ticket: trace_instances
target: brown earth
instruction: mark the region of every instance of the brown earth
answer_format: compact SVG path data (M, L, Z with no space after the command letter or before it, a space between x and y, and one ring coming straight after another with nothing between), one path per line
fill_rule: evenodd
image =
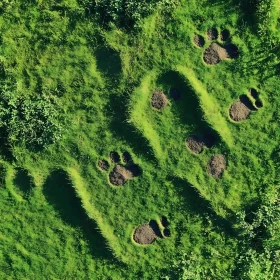
M218 30L215 28L210 28L207 32L207 39L210 40L217 40L218 38Z
M157 236L155 232L152 227L148 224L144 224L139 226L135 229L133 236L134 241L139 244L144 245L152 244L155 240L156 240Z
M110 172L109 176L109 180L112 185L119 186L123 186L128 180L138 176L141 174L141 169L138 165L134 164L126 167L119 164L114 167L114 169Z
M153 93L151 101L152 105L152 107L158 110L160 110L164 108L168 104L168 100L164 93L160 90L157 90Z
M229 114L231 119L237 122L243 121L247 119L248 119L249 116L251 112L250 108L243 103L242 101L238 100L231 105L231 106L229 110Z
M110 158L112 163L116 163L120 162L120 157L118 153L113 151L111 152L110 153Z
M224 46L222 46L217 43L212 43L209 47L205 49L203 56L204 62L210 65L214 65L228 58L231 59L233 59L237 57L238 55L238 49L235 45L231 44Z
M193 135L194 136L189 136L186 140L186 144L189 149L194 153L199 154L203 151L204 143L202 139L200 137Z
M221 178L221 177L223 173L226 169L226 164L227 166L226 160L224 156L224 155L219 154L217 155L213 155L208 164L208 173L214 177L215 178Z
M205 39L200 35L195 35L193 40L194 40L195 45L200 48L204 47L205 43Z
M109 167L109 165L108 161L104 160L99 160L98 163L99 168L104 171L108 171Z

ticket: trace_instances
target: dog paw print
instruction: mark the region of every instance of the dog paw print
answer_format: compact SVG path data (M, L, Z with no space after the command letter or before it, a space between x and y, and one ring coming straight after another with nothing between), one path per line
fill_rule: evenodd
M137 244L144 245L149 245L153 243L156 239L161 238L159 239L170 237L171 235L170 229L168 228L169 224L167 217L163 216L162 216L159 223L155 220L151 220L147 223L140 225L135 229L133 235L133 239Z
M240 122L245 120L248 119L252 111L256 111L264 106L263 105L263 104L256 89L253 88L249 90L248 95L241 95L238 100L235 101L231 106L229 110L229 115L232 120L236 122Z
M237 46L229 42L230 38L230 33L227 29L223 30L220 34L216 28L212 28L207 31L207 40L205 40L203 36L196 34L194 37L194 42L197 47L202 48L206 45L207 41L211 41L210 45L205 49L203 55L203 59L206 64L213 65L217 64L224 60L229 59L234 59L238 57L239 53Z
M109 161L105 160L106 159L100 160L98 162L98 166L101 170L105 172L109 172L109 181L112 185L117 186L122 186L129 180L135 177L137 177L141 175L142 171L140 167L136 164L134 164L131 156L128 152L124 152L121 158L118 152L110 152L110 161L114 165L112 170L110 170L110 165Z

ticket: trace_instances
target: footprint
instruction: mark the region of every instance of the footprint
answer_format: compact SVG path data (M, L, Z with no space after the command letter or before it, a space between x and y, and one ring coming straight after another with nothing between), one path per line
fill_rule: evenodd
M203 55L203 59L206 64L213 65L217 64L226 59L234 59L238 57L239 53L238 48L237 46L233 44L228 42L230 38L230 32L227 30L223 30L220 35L220 37L219 38L219 33L217 29L216 28L212 28L207 31L207 40L212 41L217 41L215 42L211 42L211 43L204 51ZM206 43L204 37L200 35L195 35L194 38L194 42L197 47L202 48L204 47Z
M110 162L116 165L114 167L109 174L109 180L112 185L117 186L122 186L129 180L135 177L137 177L141 175L142 171L140 167L136 164L133 163L131 155L126 150L122 155L122 159L118 153L113 151L114 152L110 152ZM110 167L110 165L108 161L103 159L104 160L99 160L97 166L103 171L109 171ZM122 161L123 164L119 163Z
M134 231L133 235L133 239L137 244L144 245L148 245L152 244L155 240L159 238L170 237L171 233L168 227L169 223L166 217L162 216L160 221L161 225L160 226L156 220L150 220L150 222L138 226Z
M253 88L249 90L249 96L247 95L241 95L239 99L232 104L229 110L229 115L232 120L236 122L240 122L245 120L248 119L252 111L255 111L263 107L263 103L259 97L259 93ZM251 101L253 100L254 102Z

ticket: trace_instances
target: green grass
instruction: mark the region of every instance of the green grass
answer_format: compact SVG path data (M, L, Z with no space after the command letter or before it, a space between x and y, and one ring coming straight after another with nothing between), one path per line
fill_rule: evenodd
M279 181L277 152L279 133L279 60L277 47L273 43L279 36L275 23L276 9L265 32L272 32L272 41L258 35L265 27L255 26L246 12L247 6L239 5L239 1L183 0L171 11L166 12L159 8L140 22L137 29L131 30L116 25L104 26L95 17L87 17L78 1L11 1L0 15L0 29L1 33L0 60L4 64L5 75L1 76L1 85L15 81L15 91L28 96L48 91L59 100L60 117L64 119L65 131L60 141L40 151L31 151L20 142L7 147L5 137L1 137L1 166L0 211L2 219L0 227L0 279L160 279L168 274L173 279L181 279L174 272L173 264L184 254L198 258L190 265L204 272L192 279L240 279L238 258L247 243L243 241L236 214L258 201L264 189L271 190ZM228 60L214 66L205 65L202 58L204 49L197 48L193 42L194 33L206 36L207 29L213 26L230 30L232 43L238 46L241 55L235 60ZM130 152L135 163L142 167L142 175L127 182L123 188L110 186L107 172L103 172L96 166L99 159L109 160L110 151ZM170 222L171 238L158 239L152 246L139 246L131 238L136 227L153 219L159 222L164 214ZM258 89L264 106L243 123L233 123L228 114L229 106L252 87ZM215 147L205 149L201 155L192 154L186 147L185 140L191 134L203 134L210 131L217 140ZM210 177L207 171L207 164L213 154L224 154L229 165L220 181ZM154 89L163 89L169 100L168 106L160 112L151 108L151 97ZM182 98L175 102L168 96L171 86L180 89ZM245 279L263 279L259 276L249 276Z

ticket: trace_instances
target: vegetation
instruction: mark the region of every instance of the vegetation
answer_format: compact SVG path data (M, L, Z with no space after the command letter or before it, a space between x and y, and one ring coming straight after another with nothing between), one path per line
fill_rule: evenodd
M0 176L0 208L2 219L0 227L0 279L239 279L280 279L279 262L280 239L279 156L280 117L279 112L279 7L276 0L264 1L207 0L101 1L74 0L30 1L17 0L0 2ZM168 218L170 237L157 238L153 244L142 246L133 241L133 232L138 226L153 220L159 224L163 215ZM214 27L219 32L216 44L228 51L233 46L238 47L238 56L234 59L223 58L218 65L208 65L203 59L206 49L210 47L209 30ZM133 163L125 163L126 184L117 187L110 184L109 175L118 164L110 160L113 150L121 156L126 151L131 155ZM244 95L257 105L247 120L239 123L231 121L228 108ZM186 147L186 137L210 135L215 139L214 145L204 144L202 153L196 154ZM215 155L223 155L226 160L226 171L215 178L209 174L209 161ZM151 98L156 90L164 93L167 99L162 110L152 109ZM199 34L206 45L198 47L194 40ZM222 41L220 35L226 29L230 35L228 40ZM141 170L137 176L130 175L136 164ZM109 165L103 171L99 164L100 159ZM259 96L254 97L248 89L255 89ZM174 90L181 95L179 99L173 98Z

